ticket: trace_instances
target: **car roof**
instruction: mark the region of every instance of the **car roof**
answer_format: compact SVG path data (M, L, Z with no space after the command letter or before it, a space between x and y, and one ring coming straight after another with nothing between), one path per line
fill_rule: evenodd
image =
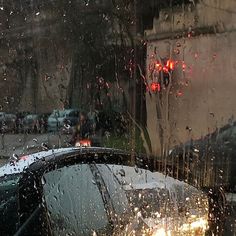
M70 147L68 148L62 148L43 151L36 153L24 156L19 157L19 160L18 160L13 163L8 163L1 167L0 168L0 177L7 175L15 174L19 174L30 167L33 164L41 160L47 156L47 160L66 154L94 153L99 152L97 153L111 154L111 153L119 155L119 154L128 155L130 154L128 152L116 149L99 147Z

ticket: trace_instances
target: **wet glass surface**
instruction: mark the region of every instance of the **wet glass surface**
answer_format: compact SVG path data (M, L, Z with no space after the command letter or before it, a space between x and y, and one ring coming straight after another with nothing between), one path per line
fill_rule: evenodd
M77 234L87 235L106 234L128 235L146 230L146 224L157 232L143 232L148 235L188 235L184 229L198 225L205 227L204 219L188 219L188 215L194 215L195 206L208 214L208 235L235 235L236 167L235 155L236 151L235 68L235 50L236 4L235 0L23 0L0 0L0 193L0 212L2 219L0 235L12 235L18 230L20 236L37 222L45 222L44 235L50 235L54 225L48 226L50 220L45 212L54 212L61 225L55 228L55 234L67 235L70 230ZM103 148L118 149L130 153L115 163L119 168L111 165L114 161L110 154L100 163L98 158L92 157L94 162L67 166L45 173L46 185L33 179L29 172L34 164L40 166L42 161L47 166L52 159L55 163L61 158L66 163L63 153L74 148L83 149L88 148L88 159L93 147L98 147L95 152L99 153ZM142 227L130 219L130 212L137 218L145 216ZM135 178L144 184L147 178L149 189L141 188ZM174 217L180 217L184 221L176 223ZM14 181L15 174L20 174L21 178ZM154 175L148 179L148 171L152 171ZM56 200L46 197L56 194ZM57 190L59 182L64 190ZM107 215L107 207L113 209ZM205 195L209 200L206 208ZM20 213L13 213L15 207ZM166 218L165 222L161 221L162 216ZM91 204L85 204L88 198Z

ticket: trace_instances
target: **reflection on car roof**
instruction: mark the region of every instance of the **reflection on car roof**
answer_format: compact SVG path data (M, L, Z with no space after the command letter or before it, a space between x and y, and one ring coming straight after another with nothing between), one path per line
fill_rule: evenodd
M83 150L88 152L109 151L109 152L114 151L118 153L118 152L122 152L121 150L118 150L110 148L106 148L98 147L100 148L92 147L85 147L87 148L81 147L70 147L66 148L62 148L49 150L36 153L20 157L19 160L14 163L15 164L8 163L1 167L0 168L0 177L6 175L21 173L22 172L32 164L36 162L44 157L50 157L50 156L54 157L54 155L60 154L64 154L69 153L74 151ZM123 151L123 152L127 154L127 152Z
M22 172L24 169L28 167L33 163L42 158L46 156L50 156L51 155L60 153L65 152L70 149L71 151L71 148L65 148L61 149L58 149L46 151L44 151L29 155L25 156L23 156L20 160L13 164L7 163L7 164L0 168L0 177L4 175L14 174Z

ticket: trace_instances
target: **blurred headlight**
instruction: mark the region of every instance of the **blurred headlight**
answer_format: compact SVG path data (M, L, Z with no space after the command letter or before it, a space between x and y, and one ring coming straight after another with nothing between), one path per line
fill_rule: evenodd
M208 222L207 217L201 217L199 218L194 218L191 222L182 224L178 229L172 230L174 231L164 228L164 227L156 229L154 231L152 235L153 236L180 236L184 235L193 236L204 236L206 231L208 228ZM169 225L168 228L171 228L171 225Z
M163 228L162 228L155 230L155 231L152 236L171 236L174 235L170 233L172 232Z
M200 217L202 218L197 218L197 219L189 223L183 224L180 228L180 232L185 233L185 232L189 233L190 236L192 232L195 235L204 235L206 230L208 229L208 222L207 217Z

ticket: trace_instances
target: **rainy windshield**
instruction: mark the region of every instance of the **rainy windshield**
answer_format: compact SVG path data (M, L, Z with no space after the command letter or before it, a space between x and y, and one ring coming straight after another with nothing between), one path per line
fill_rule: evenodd
M128 236L130 232L151 235L170 235L187 234L230 236L236 234L236 123L235 92L236 4L234 0L0 0L0 188L1 212L0 221L9 223L0 224L0 235L23 235L27 233L51 235L54 229L57 234L66 234L72 229L82 235L117 234ZM57 176L61 174L65 190L71 194L63 196L71 205L64 205L59 189L55 205L51 197L52 185L44 185L41 180L48 179L56 184ZM70 219L72 209L76 216L81 208L87 217ZM81 171L75 168L82 163L88 166ZM92 203L84 208L84 202L87 198ZM111 207L113 214L107 210L106 203ZM178 227L173 221L179 217ZM61 222L59 229L55 222ZM134 181L139 175L140 181ZM50 219L49 212L54 212ZM87 184L96 181L93 185Z

